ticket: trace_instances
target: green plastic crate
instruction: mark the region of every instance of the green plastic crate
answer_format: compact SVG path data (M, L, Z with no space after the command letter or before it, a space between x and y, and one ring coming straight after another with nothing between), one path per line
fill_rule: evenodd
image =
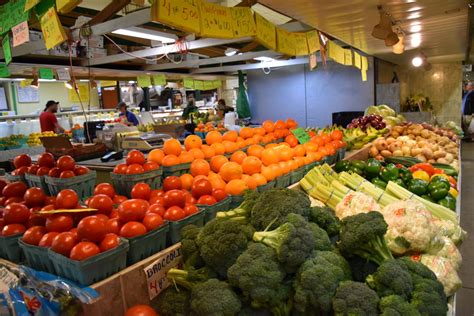
M293 184L298 182L304 177L305 173L305 167L300 167L292 172L290 178L290 184Z
M19 238L22 237L23 233L18 234L6 237L0 236L0 257L9 261L16 263L20 263L24 259L23 252L18 243Z
M290 181L291 173L288 173L276 178L276 187L279 188L285 188L289 186L290 185Z
M149 257L154 254L166 248L166 240L167 234L169 230L169 225L166 221L162 226L143 235L132 238L127 239L129 244L129 248L127 256L127 265L131 265L144 259Z
M131 175L122 174L110 173L112 183L117 193L124 196L131 197L131 191L134 185L142 182L147 184L153 189L160 189L162 184L162 180L163 168L158 169L149 171L144 173L138 174L129 174Z
M92 170L86 174L69 178L64 179L45 176L45 181L48 186L49 191L51 195L56 196L61 190L68 189L74 190L77 194L80 200L83 200L91 196L92 196L96 180L96 172Z
M173 166L168 166L170 167L164 166L163 167L163 179L164 179L169 176L181 176L182 174L189 173L190 169L191 163L182 163L184 164L180 164Z
M258 192L263 192L273 188L276 186L276 180L273 180L263 185L258 186L257 189Z
M39 176L30 174L26 174L25 177L26 182L29 187L36 187L41 188L46 195L51 195L49 191L49 188L45 180L45 176Z
M82 285L89 285L100 281L126 268L127 258L127 252L129 248L128 240L121 238L120 244L115 248L102 253L82 261L72 260L49 249L47 254L52 262L57 275L66 278Z
M6 173L5 176L8 182L23 182L28 185L28 184L25 178L25 175L13 175L9 173Z
M231 209L230 207L231 201L232 203L232 199L230 196L212 205L196 205L205 212L204 221L205 224L216 217L216 213L220 211L226 211Z
M23 251L26 262L28 266L36 270L44 271L50 273L55 274L54 266L48 254L48 248L32 245L25 243L19 238L18 243L20 247Z
M205 212L201 210L200 211L185 218L178 221L169 221L169 230L167 238L168 247L181 241L181 229L186 226L192 224L201 227L204 225Z

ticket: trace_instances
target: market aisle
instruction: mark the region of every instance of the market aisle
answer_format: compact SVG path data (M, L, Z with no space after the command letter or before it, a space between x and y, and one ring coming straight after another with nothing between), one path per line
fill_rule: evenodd
M474 315L474 306L473 302L474 296L474 214L473 210L474 200L474 188L473 184L474 174L474 143L468 143L462 142L462 154L461 158L462 164L462 177L461 200L461 226L468 232L468 237L464 242L460 248L463 256L463 261L460 273L460 277L463 282L463 288L457 293L456 316L469 316Z

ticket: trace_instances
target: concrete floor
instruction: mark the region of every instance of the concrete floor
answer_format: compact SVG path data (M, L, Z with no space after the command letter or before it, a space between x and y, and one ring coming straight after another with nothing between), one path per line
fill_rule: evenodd
M460 277L463 282L463 287L457 292L456 299L456 316L470 316L474 315L474 214L473 210L474 200L474 142L469 143L463 142L462 147L461 159L462 163L461 198L461 225L468 234L467 238L463 243L460 248L463 258L462 266L459 272Z

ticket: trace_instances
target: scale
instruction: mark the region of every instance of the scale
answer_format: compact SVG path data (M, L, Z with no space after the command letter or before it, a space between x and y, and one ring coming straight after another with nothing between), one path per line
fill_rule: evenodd
M121 148L130 150L135 149L142 151L149 151L153 149L162 147L165 140L173 138L170 135L166 134L147 133L140 135L130 135L124 136L120 135L122 139ZM119 135L116 136L119 137Z

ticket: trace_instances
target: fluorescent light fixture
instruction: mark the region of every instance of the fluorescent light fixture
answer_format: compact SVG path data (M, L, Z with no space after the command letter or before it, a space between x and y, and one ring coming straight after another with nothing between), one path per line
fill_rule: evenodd
M264 62L270 62L277 61L273 58L265 56L260 56L262 57L257 57L253 59L259 61Z
M127 82L130 84L133 84L137 82L132 80Z
M414 48L419 47L421 44L421 33L416 33L411 35L411 46Z
M421 17L421 13L419 12L414 12L410 14L409 14L407 18L408 19L417 19Z
M415 6L411 8L406 11L411 12L422 10L421 9L423 8L419 6Z
M232 48L231 49L230 47L225 50L225 55L231 57L229 56L233 56L236 55L239 51L238 49Z
M420 32L422 28L421 25L422 24L412 24L410 28L410 32L415 33L416 33Z
M423 58L419 56L417 56L412 59L412 65L415 67L420 67L423 63Z
M54 82L57 80L55 79L39 79L39 82Z
M114 34L116 34L128 36L159 41L167 44L174 43L178 38L176 35L148 29L137 27L131 27L126 29L119 29L112 32Z
M83 82L89 82L89 80L87 79L81 79L78 81Z

